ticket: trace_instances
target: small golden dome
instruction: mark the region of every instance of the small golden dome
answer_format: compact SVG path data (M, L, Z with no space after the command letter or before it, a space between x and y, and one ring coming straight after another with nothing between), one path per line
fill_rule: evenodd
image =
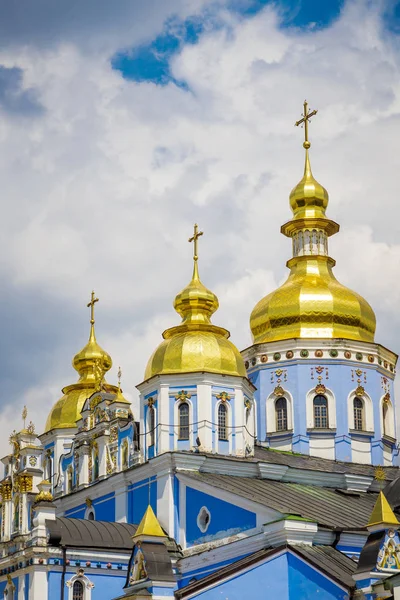
M65 387L62 391L63 395L55 404L52 408L46 422L45 428L45 432L55 429L72 428L76 428L76 423L81 417L81 412L86 399L94 393L99 381L112 366L112 360L109 354L103 350L97 342L95 334L94 322L94 304L97 300L92 292L92 301L88 305L92 308L91 321L91 328L88 342L81 351L76 354L72 362L73 366L80 376L78 382ZM104 380L104 386L106 390L112 393L119 393L123 397L119 389L115 386L108 384Z
M246 370L240 353L234 344L228 340L230 334L226 329L213 325L210 319L213 313L217 310L219 305L217 297L202 284L199 277L197 263L197 255L195 251L193 276L191 282L175 297L174 308L182 317L182 323L163 332L164 339L149 359L145 372L145 380L157 375L197 372L209 372L246 377Z
M375 314L366 300L359 295L338 282L331 270L335 263L331 258L323 256L302 256L291 259L288 263L291 272L286 282L280 287L258 302L251 314L250 323L254 344L293 338L343 338L360 341L373 342L376 324Z
M312 218L324 218L326 209L328 205L329 199L328 192L322 185L317 182L313 176L310 164L308 149L306 147L306 155L304 175L300 182L295 186L290 194L290 204L295 219Z

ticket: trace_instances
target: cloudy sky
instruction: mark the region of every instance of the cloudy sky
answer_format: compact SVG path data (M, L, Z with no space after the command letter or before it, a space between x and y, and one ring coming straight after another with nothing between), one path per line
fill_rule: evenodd
M6 453L9 430L20 425L20 411L26 403L39 432L62 387L77 380L70 359L86 342L89 330L88 300L93 287L100 299L97 309L97 338L115 361L108 380L115 383L118 364L122 367L124 392L135 402L135 385L142 380L147 359L160 340L162 330L180 321L171 305L175 295L188 282L191 272L191 249L187 241L195 221L201 226L200 271L204 283L219 295L220 309L213 321L232 330L232 340L241 348L250 345L249 315L256 302L285 279L291 243L279 233L280 225L290 217L288 194L303 174L302 132L293 126L302 111L303 98L320 111L311 126L313 174L330 192L329 216L341 224L341 233L330 241L330 255L337 260L336 277L368 298L378 317L377 341L399 352L400 309L399 244L400 120L400 9L395 1L239 0L84 0L21 0L0 4L0 182L1 220L0 277L1 378L0 453Z

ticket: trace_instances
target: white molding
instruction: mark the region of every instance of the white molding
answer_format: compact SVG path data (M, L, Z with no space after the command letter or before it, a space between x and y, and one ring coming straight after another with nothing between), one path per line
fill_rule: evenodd
M263 530L266 536L269 545L273 546L279 546L283 544L299 544L312 545L315 537L318 531L318 526L316 522L310 522L301 520L285 519L284 519L264 525Z

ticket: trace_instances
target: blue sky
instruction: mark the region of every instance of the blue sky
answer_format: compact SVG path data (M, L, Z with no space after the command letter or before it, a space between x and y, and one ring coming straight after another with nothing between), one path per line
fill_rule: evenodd
M35 414L39 430L62 387L77 380L70 359L85 344L89 329L88 301L92 288L101 300L96 307L98 340L115 360L109 379L115 383L118 366L122 366L124 391L134 402L147 360L161 339L161 332L180 320L171 306L175 295L186 283L191 271L191 256L187 241L195 221L202 227L200 271L205 284L219 296L220 308L213 321L229 329L239 349L250 345L249 314L258 300L285 280L291 244L280 234L280 227L290 216L288 193L301 177L303 165L301 132L294 127L305 97L319 112L311 127L313 173L330 193L329 215L341 224L341 233L333 238L330 247L338 279L366 297L378 313L378 342L399 351L400 315L398 176L400 169L400 100L399 3L392 0L303 1L225 0L123 0L22 1L0 3L0 200L2 223L0 242L0 328L3 354L0 364L0 443L19 422L19 412L25 402Z
M128 79L139 82L148 81L162 85L166 85L172 81L181 86L185 86L184 82L175 81L170 72L170 61L174 54L178 53L185 44L195 44L203 33L217 29L221 27L221 23L217 17L211 4L201 15L183 21L173 16L165 22L162 32L153 39L139 46L123 50L115 55L112 59L113 67L121 72ZM282 28L318 29L329 26L338 16L345 0L282 0L278 2L272 2L268 0L229 0L228 9L236 18L246 19L251 18L263 9L268 4L273 4L279 11Z

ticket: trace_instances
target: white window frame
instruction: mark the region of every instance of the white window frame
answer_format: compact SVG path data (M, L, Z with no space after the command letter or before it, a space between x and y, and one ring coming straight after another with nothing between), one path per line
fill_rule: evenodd
M83 572L79 572L73 576L70 580L66 582L68 588L68 600L73 600L73 586L75 581L79 580L83 584L84 594L83 600L91 600L92 596L92 591L95 587L93 583L89 579L88 577L83 574Z

